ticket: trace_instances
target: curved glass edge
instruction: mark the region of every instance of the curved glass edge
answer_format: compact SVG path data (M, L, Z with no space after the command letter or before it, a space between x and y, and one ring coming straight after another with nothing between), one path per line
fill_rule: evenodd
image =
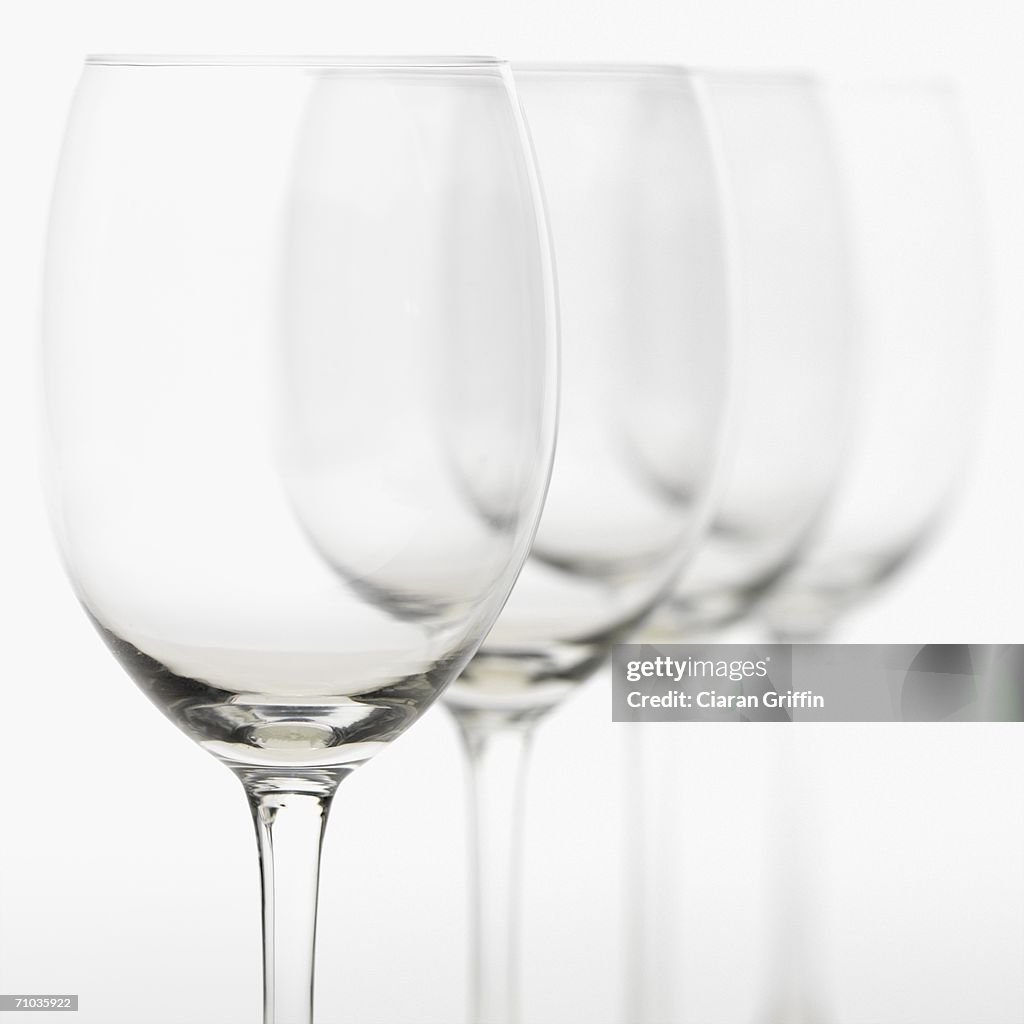
M391 56L305 55L216 55L160 54L89 54L84 59L85 66L126 67L155 67L256 68L277 67L315 69L344 68L394 70L441 70L503 67L507 62L491 56Z

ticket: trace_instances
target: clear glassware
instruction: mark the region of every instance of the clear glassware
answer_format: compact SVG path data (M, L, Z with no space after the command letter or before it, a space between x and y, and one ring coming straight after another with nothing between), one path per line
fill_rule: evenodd
M977 431L986 366L989 325L988 271L980 193L955 87L943 80L913 80L904 82L830 84L825 94L840 161L854 257L853 267L860 306L859 333L862 367L856 386L857 406L848 454L837 490L813 543L764 604L764 619L781 640L815 640L827 635L835 620L892 576L932 537L963 485L965 468Z
M730 227L730 261L734 291L734 372L722 478L709 531L673 592L644 626L644 639L677 642L706 635L741 618L792 563L812 533L838 477L850 416L850 380L854 367L853 301L838 172L817 82L809 76L783 73L703 72L710 119L717 138Z
M46 452L54 525L69 575L88 616L122 666L166 717L238 775L248 795L258 836L263 890L266 1024L310 1024L319 845L337 783L415 722L474 653L508 594L535 532L550 471L557 395L553 275L537 177L508 66L491 58L269 58L97 57L87 60L70 116L53 203L46 272L43 359ZM119 694L96 681L97 699L110 704L110 742L117 743Z
M827 639L838 618L900 570L935 533L960 490L978 426L987 364L989 285L981 197L955 87L942 79L827 84L823 94L837 152L851 242L851 271L856 292L859 372L850 385L855 398L854 420L839 482L811 542L759 609L779 642L818 642ZM776 914L772 955L776 973L764 1020L830 1020L813 960L818 900L802 867L813 860L805 799L793 801L792 786L809 773L798 732L783 738L785 804L780 809L786 849L776 851L776 888L787 892L788 906Z
M535 145L550 219L559 283L562 367L559 436L551 487L530 558L493 632L444 699L460 726L471 774L473 933L472 1024L510 1024L519 1017L517 966L518 860L527 747L535 724L605 663L612 644L626 638L669 588L704 527L719 443L728 367L727 304L721 216L712 148L697 84L682 68L644 66L513 66Z
M705 70L700 76L706 91L710 124L715 135L729 227L729 259L733 298L734 371L721 477L709 531L671 593L642 627L641 639L651 642L705 641L747 614L790 566L813 535L841 471L852 408L850 382L856 366L853 296L839 174L818 82L805 74ZM685 743L660 724L639 725L625 733L629 844L625 847L630 955L627 966L626 1019L636 1024L678 1019L686 1003L674 966L681 947L680 927L689 916L684 906L670 906L682 839L677 823L687 820L677 779L714 765L714 753L698 759L692 747L706 740L691 735Z

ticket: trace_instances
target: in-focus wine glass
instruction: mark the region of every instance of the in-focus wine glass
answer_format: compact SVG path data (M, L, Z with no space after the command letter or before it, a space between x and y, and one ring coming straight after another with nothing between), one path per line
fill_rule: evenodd
M733 301L734 370L721 479L709 531L670 595L643 625L640 639L653 643L713 641L719 631L745 617L808 543L835 486L843 459L851 408L850 383L856 360L848 247L836 161L817 80L796 72L701 71L718 152L729 227L729 251ZM634 724L627 733L628 835L626 869L631 956L628 964L626 1020L639 1024L679 1019L685 1000L679 982L680 930L689 916L679 904L666 911L680 857L679 834L672 821L686 821L685 796L677 779L713 768L715 737L698 725L684 737L662 724ZM713 744L703 757L698 753L703 742Z
M530 558L489 639L445 696L464 740L471 775L473 947L472 1024L510 1024L518 1019L518 863L526 753L534 725L607 661L612 644L628 636L670 586L703 527L715 468L727 377L727 302L721 215L712 148L697 84L682 68L648 66L514 65L514 71L537 153L550 219L559 286L562 368L558 446L550 491Z
M245 786L257 830L263 886L266 1024L310 1024L319 845L338 782L415 722L472 655L501 607L529 549L549 476L557 398L553 275L538 182L508 66L494 59L97 57L88 59L70 116L53 203L45 289L44 364L46 448L54 524L69 575L84 608L113 653L147 696L186 734L233 770ZM110 706L108 742L117 743L119 692L97 683L97 699Z
M838 618L890 578L932 537L963 485L965 468L977 431L986 366L989 325L988 277L979 189L955 87L944 79L830 84L825 96L837 146L850 224L854 271L860 307L859 342L861 357L854 428L840 483L814 541L763 604L762 617L780 640L813 641L825 638Z

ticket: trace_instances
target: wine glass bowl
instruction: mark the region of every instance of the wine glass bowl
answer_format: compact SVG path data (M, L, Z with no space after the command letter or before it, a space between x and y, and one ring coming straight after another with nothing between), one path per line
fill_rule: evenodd
M450 708L465 713L531 714L554 706L604 661L612 644L625 637L655 604L693 549L705 521L717 460L729 365L723 231L712 146L698 89L686 70L672 67L615 65L515 65L514 72L538 157L550 221L558 275L563 367L558 445L550 488L529 561L486 643L446 695Z
M727 201L735 358L721 480L708 532L687 570L645 628L650 639L674 641L710 633L743 617L795 560L813 532L839 477L851 415L850 380L856 369L853 296L839 176L818 82L810 76L788 73L703 72L701 78L708 100L709 118L717 140L723 192Z
M859 309L857 329L861 367L851 391L855 394L854 421L842 474L814 540L764 604L764 619L779 635L796 639L820 638L845 611L892 576L931 539L963 487L965 470L977 435L985 383L990 316L989 279L981 192L955 86L947 80L910 79L885 81L829 82L823 97L836 146L851 237L851 268Z
M415 720L479 643L525 556L544 493L553 431L552 300L543 225L506 72L487 62L448 67L89 65L76 100L55 199L48 277L44 371L55 518L68 569L82 602L116 656L151 699L204 748L232 764L345 766L359 763Z

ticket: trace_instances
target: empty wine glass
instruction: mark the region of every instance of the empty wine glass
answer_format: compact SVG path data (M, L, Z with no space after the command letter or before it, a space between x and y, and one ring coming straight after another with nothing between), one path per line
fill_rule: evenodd
M853 243L854 270L861 310L859 337L863 367L856 384L857 410L848 455L837 491L813 542L763 606L764 619L781 640L814 640L826 636L838 617L896 573L933 535L962 486L966 461L976 435L985 367L988 329L987 269L979 191L955 88L946 81L832 84L825 95L839 154Z
M847 242L835 156L817 81L803 74L707 71L700 73L706 89L710 122L716 138L729 227L735 365L720 487L715 500L710 529L670 595L643 626L642 639L654 643L705 639L745 616L806 546L833 490L841 466L850 417L850 378L855 366L853 311ZM715 763L712 749L701 758L694 750L706 737L688 735L685 741L662 725L636 723L626 732L627 822L626 868L630 956L627 965L625 1018L633 1024L678 1020L685 997L679 990L680 928L689 915L671 901L682 841L673 822L686 820L685 800L677 780Z
M319 845L337 783L414 723L474 652L509 592L536 528L550 467L556 401L553 280L537 181L507 64L491 59L94 57L87 61L70 116L53 203L45 287L44 362L46 449L55 528L71 582L100 635L139 687L180 729L238 774L248 795L258 836L263 890L265 1022L310 1024ZM95 680L96 698L109 708L109 742L117 743L119 692Z
M763 603L761 614L779 641L814 642L827 638L837 618L895 574L935 532L959 490L977 426L985 370L988 326L987 270L979 192L955 89L948 81L830 83L823 94L836 147L851 238L852 272L857 299L859 373L850 385L856 399L853 428L838 485L813 540ZM764 1020L824 1020L818 980L806 954L815 947L813 912L818 902L801 867L813 859L804 842L789 840L779 890L784 886L791 905L776 917L775 986ZM808 798L793 800L792 786L808 776L795 732L783 749L789 801L780 814L790 835L812 835L804 820ZM793 925L794 907L806 920Z
M717 138L730 227L735 365L721 481L709 531L683 576L643 629L645 639L675 641L714 631L748 614L752 605L791 564L810 535L838 476L849 420L853 341L848 249L840 202L838 176L817 82L808 76L781 73L703 72L710 119Z
M535 146L549 212L558 275L563 357L558 448L552 482L532 554L492 634L444 698L460 726L471 774L473 925L473 1024L510 1024L518 1015L517 949L518 863L525 756L535 723L606 662L612 644L627 636L670 586L703 527L717 451L727 372L726 305L721 219L712 150L697 85L685 71L670 66L514 66Z

